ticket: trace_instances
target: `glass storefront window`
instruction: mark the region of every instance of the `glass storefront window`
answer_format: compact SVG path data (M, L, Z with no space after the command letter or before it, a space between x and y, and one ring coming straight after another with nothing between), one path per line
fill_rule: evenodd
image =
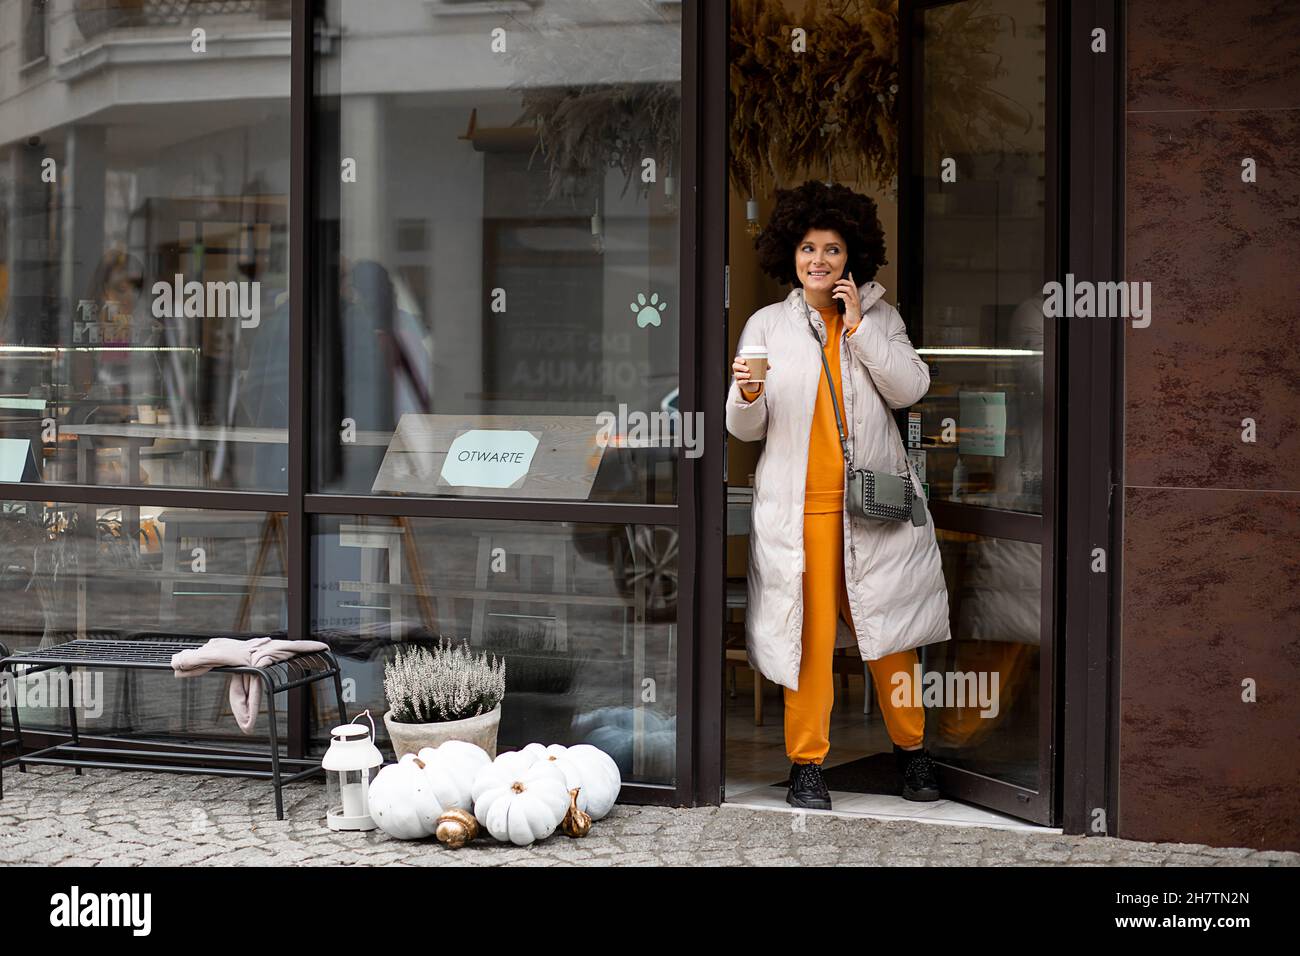
M1038 783L1039 707L1042 553L1040 544L951 531L937 531L953 624L953 640L924 648L924 670L939 672L962 688L966 700L953 699L951 707L927 701L927 743L935 757L951 765L1034 790Z
M0 639L11 651L42 648L77 639L186 639L285 635L287 624L285 513L214 511L187 508L4 501L0 503L0 604L5 610ZM85 697L77 716L81 732L147 736L174 735L242 738L229 709L226 680L176 679L171 673L86 669L74 671ZM23 728L67 730L67 710L46 673L17 681Z
M584 521L584 502L676 505L680 453L698 453L699 429L679 416L682 8L639 0L518 5L321 0L307 11L284 0L183 4L111 1L11 11L24 41L0 53L0 258L0 481L24 487L0 512L0 585L11 611L0 639L15 651L71 640L316 634L329 641L347 667L349 709L383 711L382 662L391 645L451 636L506 657L509 670L500 745L589 741L613 754L629 783L675 784L678 532L653 509L634 509L614 525ZM86 733L240 739L220 682L112 670L90 676L102 682L98 712L77 714ZM300 492L436 496L483 495L571 502L560 521L325 516ZM302 487L290 482L289 194L296 175L313 181L304 262L313 295L303 306L303 403L310 412ZM291 17L312 27L304 168L291 168ZM36 731L66 729L66 713L31 703L22 723ZM76 501L101 495L56 485L120 485L120 504ZM295 744L317 742L333 713L327 702ZM313 595L307 621L289 591L301 586ZM152 488L185 489L151 504Z
M661 526L489 520L331 516L316 518L312 550L312 628L316 637L331 644L356 695L351 708L384 711L383 669L397 644L434 643L443 636L506 659L506 693L502 710L498 749L514 749L531 742L595 744L616 758L626 782L671 784L674 780L677 697L676 662L678 570L677 530Z
M678 447L700 437L678 420L681 7L635 1L515 5L506 16L493 6L406 2L359 4L325 2L316 26L318 55L313 102L318 186L314 232L318 306L311 314L314 365L312 486L318 491L355 494L474 495L652 503L676 502ZM527 467L505 478L482 468L453 476L444 466L469 442L471 453L524 455Z
M926 49L921 108L928 128L924 143L923 286L919 352L932 368L932 390L914 409L922 415L924 470L932 498L1041 515L1043 506L1043 389L1045 243L1046 103L1026 98L1026 92L1043 88L1045 7L1036 0L1005 0L993 8L978 2L933 7L923 12ZM1000 72L990 80L988 98L962 116L960 129L952 126L952 104L963 102L955 88L970 52L962 31L982 17L994 24L1014 23L1019 30L989 28L989 51L998 58Z
M77 5L27 21L56 61L19 70L13 49L0 53L10 87L0 104L0 480L282 491L286 489L287 363L284 346L267 347L288 324L288 226L290 42L287 3L157 4L111 2Z

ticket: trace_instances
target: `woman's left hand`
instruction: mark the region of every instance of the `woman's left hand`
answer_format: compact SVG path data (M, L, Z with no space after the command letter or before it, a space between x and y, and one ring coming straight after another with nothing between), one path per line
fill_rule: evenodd
M854 330L861 320L859 297L857 287L853 281L851 271L847 276L836 281L832 297L842 300L845 304L844 320L846 328L850 330Z

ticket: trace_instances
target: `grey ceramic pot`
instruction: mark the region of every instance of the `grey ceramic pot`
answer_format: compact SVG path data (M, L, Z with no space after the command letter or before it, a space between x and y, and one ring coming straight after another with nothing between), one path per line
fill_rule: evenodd
M459 740L475 744L484 749L492 759L496 757L497 737L501 714L500 702L493 710L485 714L460 720L413 724L397 722L391 718L391 710L384 713L383 718L397 759L408 753L416 753L424 747L437 747L447 740Z

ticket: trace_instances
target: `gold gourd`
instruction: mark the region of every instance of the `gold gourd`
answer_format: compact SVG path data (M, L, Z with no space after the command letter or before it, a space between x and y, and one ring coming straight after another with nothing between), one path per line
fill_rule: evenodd
M589 814L579 808L578 801L579 788L574 788L569 791L570 797L570 805L560 826L561 831L570 837L575 838L585 836L590 830L592 822Z
M479 832L479 825L474 815L461 808L453 808L442 813L437 819L435 833L437 840L452 849L458 849L475 838Z

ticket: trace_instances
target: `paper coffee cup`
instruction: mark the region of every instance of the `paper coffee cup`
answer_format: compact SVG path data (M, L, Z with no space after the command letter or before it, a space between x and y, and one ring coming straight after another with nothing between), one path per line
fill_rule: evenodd
M747 346L740 349L739 357L745 359L750 373L750 382L764 382L768 365L768 355L766 346Z

